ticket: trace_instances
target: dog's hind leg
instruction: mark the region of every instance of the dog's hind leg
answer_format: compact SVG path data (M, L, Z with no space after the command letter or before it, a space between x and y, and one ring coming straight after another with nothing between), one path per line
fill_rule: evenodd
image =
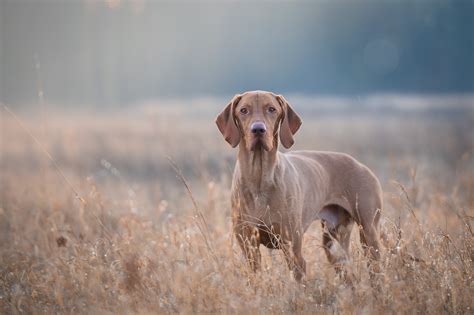
M369 258L368 262L368 266L370 269L370 275L371 279L380 272L380 265L378 262L381 256L380 250L379 231L379 225L378 220L379 214L376 218L372 223L368 223L368 221L362 221L359 227L360 240L366 257Z
M328 205L321 210L319 214L322 221L323 231L323 247L330 263L334 264L337 271L341 271L342 264L347 259L349 252L350 238L353 225L354 222L348 212L343 208L337 205ZM338 244L342 250L338 250Z
M363 221L361 225L359 230L360 238L361 243L367 257L377 260L380 258L380 252L379 229L379 224L377 219L370 223Z
M375 260L379 260L380 256L380 242L379 223L381 215L382 203L382 198L378 196L376 199L361 198L361 202L357 203L354 212L354 217L359 227L360 240L366 256Z

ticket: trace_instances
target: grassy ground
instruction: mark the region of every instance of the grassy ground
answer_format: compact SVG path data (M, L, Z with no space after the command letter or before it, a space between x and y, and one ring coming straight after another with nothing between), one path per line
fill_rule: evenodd
M230 232L229 191L235 152L226 145L213 124L212 118L224 104L210 104L197 101L188 107L169 104L146 106L114 113L65 112L51 109L35 114L24 112L19 115L26 126L53 156L65 179L22 128L4 111L1 116L0 205L0 313L264 313L449 313L472 314L474 306L474 236L473 232L474 190L472 110L416 111L400 108L385 112L371 111L370 106L346 115L338 111L320 111L294 103L294 107L302 113L304 124L296 139L295 148L343 151L351 154L374 170L382 181L385 201L382 223L385 248L378 272L372 277L354 230L351 251L351 262L346 266L349 281L339 278L326 260L321 244L321 229L316 221L305 236L304 252L309 272L303 285L296 283L287 269L280 252L263 249L263 270L256 274L250 273ZM189 192L168 159L177 165L189 186Z

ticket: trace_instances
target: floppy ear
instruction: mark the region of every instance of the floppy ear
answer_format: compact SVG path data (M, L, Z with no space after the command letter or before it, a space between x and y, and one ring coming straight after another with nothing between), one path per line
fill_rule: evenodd
M220 131L226 140L232 147L236 147L239 143L241 137L240 132L236 124L234 114L234 110L241 98L241 95L235 95L234 97L221 113L217 117L215 121Z
M287 149L291 147L294 143L293 135L297 132L300 127L302 123L301 119L298 115L292 108L282 95L277 95L276 98L280 104L283 110L283 117L280 126L280 140L283 146Z

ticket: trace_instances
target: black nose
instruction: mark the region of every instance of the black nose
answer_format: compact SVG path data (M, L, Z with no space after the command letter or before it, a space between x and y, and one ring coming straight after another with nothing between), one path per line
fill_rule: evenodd
M263 135L266 131L266 127L264 123L259 121L258 122L254 122L251 126L251 132L254 134L259 135Z

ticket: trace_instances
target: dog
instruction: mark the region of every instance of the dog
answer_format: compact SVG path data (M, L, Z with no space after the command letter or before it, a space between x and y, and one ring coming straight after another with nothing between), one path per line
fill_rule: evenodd
M215 121L225 140L233 147L238 147L238 154L232 181L231 196L233 231L242 250L251 268L255 271L259 269L261 261L260 245L283 251L288 265L297 281L301 281L306 273L306 262L302 255L302 245L303 235L313 221L320 219L323 225L322 244L328 259L337 268L346 258L335 254L338 243L344 250L344 257L348 253L351 233L354 222L360 227L360 240L367 255L374 259L380 259L379 222L383 205L381 185L372 171L352 157L343 153L315 151L291 151L284 153L278 151L279 142L288 150L294 143L294 136L302 124L302 120L282 95L264 91L249 91L234 97L217 117Z

